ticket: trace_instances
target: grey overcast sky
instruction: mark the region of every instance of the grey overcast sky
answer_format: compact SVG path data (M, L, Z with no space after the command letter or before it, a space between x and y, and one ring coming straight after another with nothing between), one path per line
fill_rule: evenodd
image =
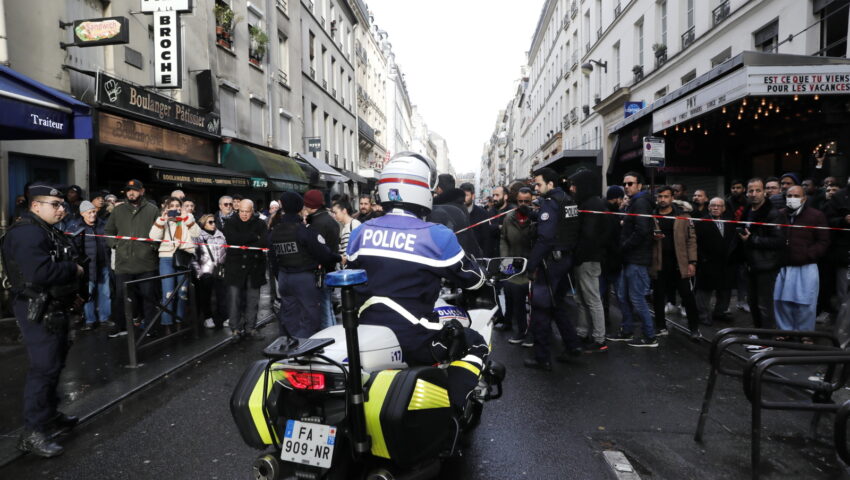
M365 0L375 18L375 23L388 33L397 62L405 76L412 103L418 106L429 128L447 139L450 159L456 171L462 173L478 170L483 147L494 129L498 112L510 99L533 34L544 0Z

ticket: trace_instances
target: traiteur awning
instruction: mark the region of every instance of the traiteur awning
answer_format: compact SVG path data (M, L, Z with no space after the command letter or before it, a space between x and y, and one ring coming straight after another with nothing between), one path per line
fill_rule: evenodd
M330 166L325 162L312 156L299 156L305 161L318 170L320 180L328 182L347 182L349 179Z
M93 135L91 107L69 95L49 87L7 67L0 65L0 140L37 139L91 139Z

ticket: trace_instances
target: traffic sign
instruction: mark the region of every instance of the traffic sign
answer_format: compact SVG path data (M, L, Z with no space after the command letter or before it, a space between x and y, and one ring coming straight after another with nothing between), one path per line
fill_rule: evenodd
M660 137L655 137L647 136L643 138L643 165L646 167L664 167L665 161L665 145L664 138Z

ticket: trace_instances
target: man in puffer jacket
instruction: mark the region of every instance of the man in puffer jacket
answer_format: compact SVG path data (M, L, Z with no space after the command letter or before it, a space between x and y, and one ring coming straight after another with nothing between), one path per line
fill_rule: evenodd
M226 301L227 295L227 290L224 283L223 270L227 250L221 246L227 243L224 233L217 229L215 214L205 214L198 220L202 231L197 239L196 256L192 264L197 280L197 295L199 312L206 328L221 328L228 314ZM214 292L217 308L213 311L212 297Z

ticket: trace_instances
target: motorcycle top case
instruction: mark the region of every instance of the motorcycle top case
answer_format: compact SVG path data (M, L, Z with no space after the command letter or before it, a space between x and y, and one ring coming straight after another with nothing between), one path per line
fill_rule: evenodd
M265 399L263 395L263 382L265 367L269 363L265 360L258 360L246 369L234 390L230 400L230 410L239 431L246 444L254 448L263 449L272 444L273 440L280 441L280 432L270 429L265 410ZM283 371L273 371L269 373L266 391L267 395L271 394L274 382L283 379Z
M448 381L445 371L435 367L422 366L401 370L384 370L373 374L368 383L368 394L365 408L367 431L371 439L371 453L376 456L386 458L401 466L411 466L426 458L432 458L445 448L448 440L454 436L455 430L448 393Z

